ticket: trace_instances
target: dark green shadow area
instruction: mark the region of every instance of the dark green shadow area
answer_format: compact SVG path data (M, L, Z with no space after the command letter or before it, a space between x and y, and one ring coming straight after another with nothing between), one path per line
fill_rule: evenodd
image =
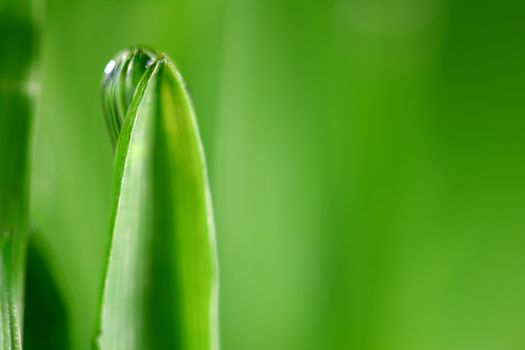
M68 324L68 313L62 296L55 279L49 261L49 252L41 242L37 239L31 239L28 247L27 264L27 275L25 300L24 333L23 339L24 349L28 350L39 349L51 349L55 350L70 349L70 335Z

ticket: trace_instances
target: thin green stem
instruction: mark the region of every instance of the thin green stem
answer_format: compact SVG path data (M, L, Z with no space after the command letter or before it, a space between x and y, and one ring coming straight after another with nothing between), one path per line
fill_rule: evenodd
M27 238L28 182L28 152L31 118L30 77L35 47L36 33L32 15L32 4L28 1L6 1L0 7L0 46L3 50L0 56L0 349L21 349L25 258Z

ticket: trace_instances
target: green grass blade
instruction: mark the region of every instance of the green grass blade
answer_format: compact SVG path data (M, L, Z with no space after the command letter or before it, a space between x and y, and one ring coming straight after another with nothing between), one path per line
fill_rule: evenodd
M29 95L31 68L35 48L36 32L32 16L32 7L30 1L3 1L0 5L0 46L2 50L0 57L0 349L21 349L25 258L27 236L28 196L28 148L31 117L31 99Z
M114 212L112 218L111 243L103 293L97 343L99 349L110 350L159 349L218 350L217 327L217 299L215 236L205 161L192 104L180 75L169 59L159 54L142 66L143 73L139 83L128 86L134 92L121 129L117 128L118 142L116 150ZM110 78L119 84L121 74L136 74L125 69L112 72ZM129 52L119 58L133 62L138 60L139 51ZM111 83L105 87L117 91Z

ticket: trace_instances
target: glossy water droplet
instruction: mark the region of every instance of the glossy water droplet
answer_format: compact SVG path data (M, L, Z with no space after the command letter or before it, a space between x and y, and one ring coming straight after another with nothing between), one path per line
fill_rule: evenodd
M128 109L130 105L137 86L146 71L160 56L151 49L137 48L123 50L107 64L104 70L103 87L102 86L103 111L113 145L115 146Z

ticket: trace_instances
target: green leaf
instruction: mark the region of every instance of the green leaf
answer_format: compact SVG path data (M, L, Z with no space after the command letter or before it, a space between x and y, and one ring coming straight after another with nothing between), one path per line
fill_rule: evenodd
M31 117L30 78L36 38L36 32L32 16L32 9L30 1L3 1L0 5L0 46L2 50L0 57L0 349L21 349L25 258L27 236L28 196L28 151Z
M107 350L161 349L218 350L217 319L217 276L215 236L206 165L193 107L181 77L174 65L166 56L138 49L126 51L108 65L104 96L107 116L107 90L134 91L125 115L112 114L123 121L121 130L117 126L118 141L116 150L114 210L111 223L111 240L100 313L97 348ZM142 72L139 82L121 75L135 74ZM118 68L132 66L137 62L144 63L131 70ZM124 87L117 86L124 81L136 82ZM144 61L141 56L146 52L150 59Z

